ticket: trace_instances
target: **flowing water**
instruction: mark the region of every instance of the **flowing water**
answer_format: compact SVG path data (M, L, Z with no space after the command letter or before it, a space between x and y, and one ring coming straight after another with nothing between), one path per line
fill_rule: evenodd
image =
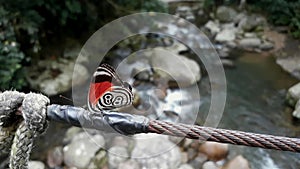
M244 53L235 61L236 65L235 69L226 69L227 87L227 97L226 106L219 127L229 129L260 133L294 137L300 137L300 122L292 118L291 114L291 109L286 107L284 102L287 89L298 81L286 73L282 71L280 67L276 64L273 57L266 57L253 53ZM295 153L285 152L240 146L230 146L233 153L232 155L242 154L245 158L249 160L252 169L295 169L300 167L300 154ZM205 108L205 104L209 104L209 96L202 96L204 102L203 105Z

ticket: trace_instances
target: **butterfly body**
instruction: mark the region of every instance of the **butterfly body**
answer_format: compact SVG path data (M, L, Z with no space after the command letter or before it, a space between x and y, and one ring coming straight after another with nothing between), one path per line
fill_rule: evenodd
M102 65L98 67L96 71L94 72L90 85L88 97L88 107L90 111L96 112L100 112L103 110L109 110L125 106L132 104L133 98L132 90L130 85L127 83L122 81L118 75L116 73L114 68L107 64L102 64Z

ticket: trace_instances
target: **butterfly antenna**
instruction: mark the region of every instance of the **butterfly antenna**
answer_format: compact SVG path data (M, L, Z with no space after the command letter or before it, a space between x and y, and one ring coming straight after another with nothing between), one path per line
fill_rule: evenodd
M73 104L74 103L72 99L71 101L71 99L64 96L63 95L59 95L59 97L71 102Z
M73 100L62 95L59 95L59 97L71 102L74 106L74 103L78 103L76 104L80 105L79 102L74 102ZM87 108L87 105L82 105L84 106L79 106L85 109Z

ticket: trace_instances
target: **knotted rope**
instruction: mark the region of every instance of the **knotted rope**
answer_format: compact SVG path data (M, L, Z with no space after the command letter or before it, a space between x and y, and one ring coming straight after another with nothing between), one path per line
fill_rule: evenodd
M22 93L15 91L6 91L0 94L0 135L0 153L8 153L10 149L10 163L9 167L15 169L23 169L28 168L28 163L33 144L34 139L38 136L46 131L48 125L47 116L47 106L50 102L48 98L40 94L31 93L27 94Z

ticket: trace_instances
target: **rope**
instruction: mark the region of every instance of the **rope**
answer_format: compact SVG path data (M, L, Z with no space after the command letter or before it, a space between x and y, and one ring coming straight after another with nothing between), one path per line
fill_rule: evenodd
M292 138L276 136L271 135L259 134L252 133L239 131L219 129L208 127L197 126L195 125L177 124L169 122L154 120L150 120L148 128L148 132L153 133L169 135L174 136L184 137L192 139L198 139L204 141L211 141L223 143L227 143L237 145L241 145L253 147L258 147L266 149L272 149L276 150L296 152L300 153L300 139L296 138Z
M6 91L0 94L0 130L1 128L0 137L0 153L6 153L10 150L10 163L9 167L12 169L24 169L28 168L28 163L33 144L34 139L41 134L43 134L47 128L49 122L46 120L47 106L50 102L48 98L40 94L36 94L32 93L26 94L15 91Z

